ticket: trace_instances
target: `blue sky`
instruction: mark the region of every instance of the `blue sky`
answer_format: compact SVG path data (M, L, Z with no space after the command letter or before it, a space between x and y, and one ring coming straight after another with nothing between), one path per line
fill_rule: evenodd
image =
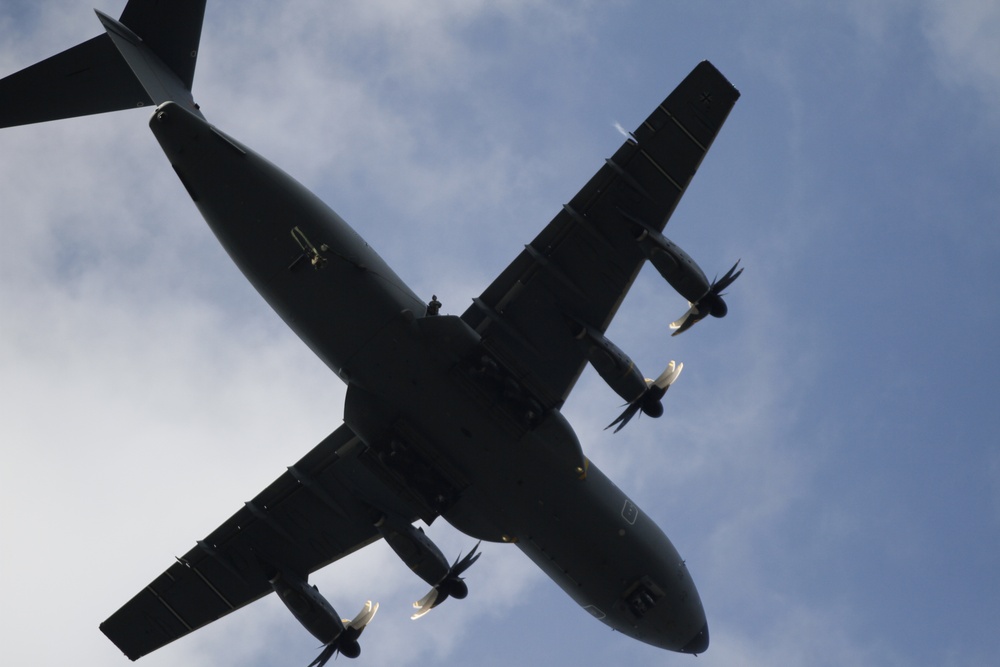
M589 369L564 408L588 455L662 525L688 563L708 612L713 644L698 665L959 665L992 663L999 651L1000 488L997 331L1000 245L1000 5L978 0L709 2L249 1L209 2L194 92L208 119L304 181L357 229L420 295L438 294L446 312L459 314L623 141L614 124L634 129L699 60L710 59L744 94L665 231L712 275L741 258L746 271L730 291L730 316L670 339L667 326L686 306L650 267L643 271L608 335L651 376L673 357L686 365L660 420L641 419L615 436L601 429L619 413L619 398ZM147 110L0 131L0 510L2 517L0 659L5 664L125 665L125 659L97 630L98 623L341 423L344 388L269 310L216 244L146 128ZM489 544L468 578L471 594L411 623L408 604L426 591L384 545L375 545L313 576L342 615L351 615L370 597L384 605L364 637L362 664L664 665L695 660L637 644L594 621L511 547ZM306 665L317 653L315 641L270 597L144 659L141 665ZM100 32L89 5L73 0L15 1L0 5L0 73L8 74ZM473 541L438 521L428 531L448 554L468 549Z

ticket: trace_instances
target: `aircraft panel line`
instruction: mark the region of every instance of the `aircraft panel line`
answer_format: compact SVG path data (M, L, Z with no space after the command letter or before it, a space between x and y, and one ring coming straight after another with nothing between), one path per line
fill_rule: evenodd
M612 158L607 158L606 162L616 173L620 180L651 202L656 202L655 198L647 192L637 180Z
M693 142L700 148L702 152L707 152L707 148L695 137L691 134L681 121L679 120L672 114L662 106L658 108L665 113L691 140Z
M659 165L650 154L644 150L640 150L640 153L664 176L679 192L683 192L683 187L676 182L666 171L660 164Z
M146 586L146 590L150 592L159 603L165 608L190 632L194 629L185 619L150 586Z
M580 213L570 204L565 204L563 208L573 221L577 223L579 227L583 229L593 238L597 240L605 247L614 250L615 248L611 242L607 238L592 222Z
M203 575L197 567L179 558L176 559L194 572L206 585L210 590L214 593L232 610L237 608Z

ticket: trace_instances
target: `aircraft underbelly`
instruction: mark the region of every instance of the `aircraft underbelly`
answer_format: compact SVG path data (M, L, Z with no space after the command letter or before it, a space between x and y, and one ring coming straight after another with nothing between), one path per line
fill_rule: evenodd
M174 103L159 106L149 125L190 196L230 256L252 284L277 313L329 367L340 375L347 361L404 308L423 316L426 306L356 232L316 196L276 166Z
M401 481L421 468L420 481L413 481L417 494L424 494L427 505L460 530L480 539L513 542L585 609L607 625L647 643L675 650L683 648L706 624L698 593L678 552L657 525L584 456L575 433L557 409L542 415L530 415L530 403L515 396L509 382L496 382L482 372L484 352L476 333L458 318L447 316L418 318L400 314L359 352L345 404L345 420ZM395 468L389 462L395 458L405 463Z

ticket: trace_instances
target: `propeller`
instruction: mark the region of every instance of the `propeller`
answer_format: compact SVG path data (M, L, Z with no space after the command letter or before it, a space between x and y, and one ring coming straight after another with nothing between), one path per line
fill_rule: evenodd
M326 645L321 653L308 667L322 667L333 657L338 653L350 658L355 658L359 656L361 651L358 639L365 628L374 617L379 607L378 603L374 604L368 600L363 608L353 620L343 619L344 627L343 631L335 637L335 639Z
M724 317L728 312L728 308L721 296L725 295L721 292L734 282L741 274L743 269L736 270L739 264L739 259L730 270L720 279L714 280L707 292L695 302L689 302L689 310L677 320L669 325L674 331L673 337L685 331L709 314L718 318Z
M413 603L414 608L418 610L410 617L414 620L418 619L443 602L449 597L453 597L457 599L464 599L468 594L468 588L461 575L482 555L477 551L481 543L477 543L475 547L464 557L460 555L450 568L446 576L437 584L421 599Z
M683 368L683 363L677 363L671 360L665 369L656 380L646 379L647 389L640 397L629 404L621 415L605 428L605 430L617 425L614 431L615 434L622 429L640 410L651 417L658 418L663 414L663 407L661 401L668 389L678 378Z

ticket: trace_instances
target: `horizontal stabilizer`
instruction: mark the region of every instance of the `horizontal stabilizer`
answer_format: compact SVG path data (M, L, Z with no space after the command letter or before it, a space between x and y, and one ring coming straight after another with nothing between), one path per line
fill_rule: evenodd
M8 127L145 106L153 103L107 34L103 34L0 80L0 127Z

